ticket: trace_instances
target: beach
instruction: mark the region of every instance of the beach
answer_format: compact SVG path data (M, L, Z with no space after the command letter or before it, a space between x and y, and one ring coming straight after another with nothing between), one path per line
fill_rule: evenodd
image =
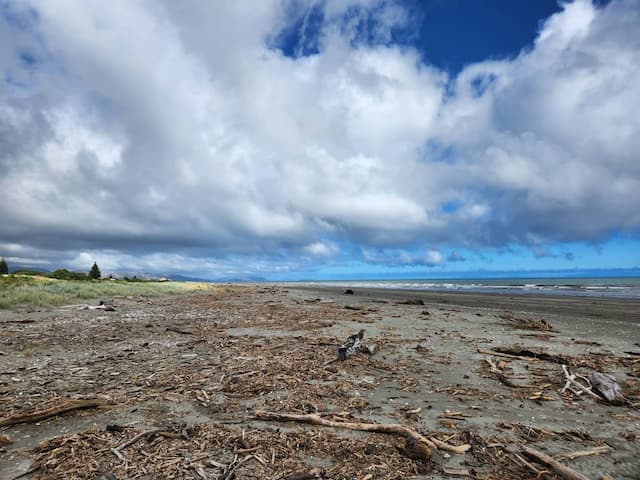
M545 453L587 478L634 479L640 477L640 299L459 293L356 288L348 295L343 287L284 285L221 285L213 292L151 298L142 296L96 299L113 306L113 311L69 307L35 310L0 311L0 426L0 435L8 437L0 451L0 478L175 478L384 479L407 478L561 478L555 469L535 459L527 449ZM611 403L569 385L565 371L588 378L594 371L612 375L622 390L624 400ZM336 352L349 336L362 330L362 349L340 361ZM388 434L354 431L348 424L400 425L402 429ZM405 432L413 432L430 442L429 454L415 455ZM68 410L39 419L36 414L67 406ZM331 426L302 423L317 418L329 421Z

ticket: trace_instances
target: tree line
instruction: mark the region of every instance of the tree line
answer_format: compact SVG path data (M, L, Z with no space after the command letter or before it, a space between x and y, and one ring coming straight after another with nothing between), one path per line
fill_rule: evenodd
M101 278L101 272L96 262L95 261L88 273L70 271L66 269L57 269L50 273L46 272L23 270L16 271L13 273L32 275L46 275L52 278L68 280L97 280ZM0 275L9 273L8 265L5 259L1 257L0 262Z

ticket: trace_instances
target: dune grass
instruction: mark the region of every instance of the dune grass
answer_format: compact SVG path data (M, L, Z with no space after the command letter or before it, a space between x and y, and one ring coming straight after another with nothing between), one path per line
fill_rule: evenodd
M44 277L15 275L0 276L0 309L7 309L25 306L38 306L42 307L62 305L85 302L91 299L106 299L116 296L149 296L174 295L207 290L215 290L215 286L210 284L191 282L135 282L103 280L86 281L66 280L58 280Z

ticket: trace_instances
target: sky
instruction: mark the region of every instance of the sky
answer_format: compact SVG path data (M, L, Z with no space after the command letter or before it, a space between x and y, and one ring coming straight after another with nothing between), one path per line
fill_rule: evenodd
M14 268L89 270L95 260L103 271L187 276L211 279L304 279L466 276L492 272L640 272L640 3L636 0L587 1L359 0L134 1L0 0L0 255Z

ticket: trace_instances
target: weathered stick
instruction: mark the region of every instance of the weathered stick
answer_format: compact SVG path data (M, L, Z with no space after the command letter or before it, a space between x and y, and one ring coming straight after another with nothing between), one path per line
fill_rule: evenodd
M569 480L589 480L589 478L578 472L562 464L553 458L535 449L526 446L522 448L525 454L550 467L561 476Z
M110 450L122 461L124 461L127 459L122 455L121 451L126 448L132 445L142 438L154 434L159 433L163 433L162 430L155 430L145 431L138 434L133 437L129 440L123 443L117 447Z
M485 361L489 364L491 373L494 373L499 381L506 386L513 388L519 388L519 385L514 384L513 382L504 375L503 371L499 369L491 359L485 357Z
M613 450L613 448L607 445L605 445L586 450L573 452L556 455L555 459L562 459L571 460L582 457L602 454L607 453Z
M491 350L481 349L483 348L477 348L477 352L482 354L495 356L505 358L515 359L522 360L538 360L537 358L533 357L528 357L509 354L503 353L495 352Z
M411 438L426 445L432 449L440 449L456 453L463 453L469 450L471 446L467 444L458 446L448 444L436 439L430 439L425 437L411 428L398 424L383 424L352 422L339 422L326 419L317 414L283 414L268 412L259 410L255 412L255 417L262 420L285 421L289 421L319 425L337 428L397 435L407 438Z
M92 400L67 400L57 405L47 409L25 414L15 415L0 419L0 426L9 426L24 423L29 423L38 421L64 413L75 410L99 407L105 404L105 401L94 399Z

